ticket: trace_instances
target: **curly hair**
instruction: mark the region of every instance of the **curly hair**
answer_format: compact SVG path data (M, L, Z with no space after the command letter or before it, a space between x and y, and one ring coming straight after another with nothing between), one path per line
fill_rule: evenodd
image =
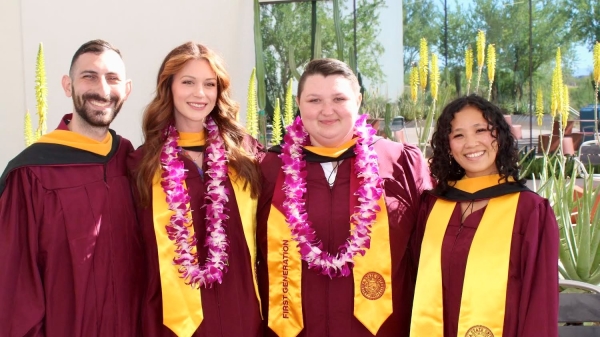
M432 137L431 144L433 151L433 155L429 160L431 176L438 181L435 192L442 194L446 192L449 186L449 182L459 180L465 175L465 170L450 155L451 151L449 138L451 131L451 124L455 114L469 106L479 110L488 124L489 129L497 144L498 148L495 160L495 164L502 181L507 182L510 176L519 184L524 184L524 180L519 180L519 161L517 143L514 137L501 109L487 100L477 95L474 94L458 98L446 105L438 119L435 131Z
M245 182L245 189L249 183L252 197L258 196L260 185L260 174L255 157L244 150L244 140L247 135L244 128L237 121L239 106L230 96L230 78L224 67L223 62L220 57L204 45L191 42L187 42L173 49L165 58L161 64L157 78L157 84L155 96L146 108L143 115L142 129L144 137L144 155L141 162L134 175L142 206L149 206L151 199L151 187L156 170L160 167L160 155L162 147L165 141L164 130L170 125L174 123L174 104L172 90L173 77L191 60L206 60L217 76L217 103L214 108L209 114L218 126L221 135L224 141L229 164Z

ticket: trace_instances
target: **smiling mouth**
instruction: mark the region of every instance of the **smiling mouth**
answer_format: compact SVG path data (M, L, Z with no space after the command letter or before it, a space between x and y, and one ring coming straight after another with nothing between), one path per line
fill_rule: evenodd
M108 107L111 103L110 99L109 101L108 101L88 100L88 102L92 105L96 106L97 107L104 108Z
M188 103L191 107L196 108L202 109L206 107L208 105L205 103L194 103L190 102Z
M481 152L477 152L464 155L468 158L476 158L482 156L484 153L484 151L479 151Z

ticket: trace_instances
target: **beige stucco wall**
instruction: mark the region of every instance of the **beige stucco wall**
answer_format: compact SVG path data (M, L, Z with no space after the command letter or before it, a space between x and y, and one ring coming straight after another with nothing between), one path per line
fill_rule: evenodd
M102 38L112 43L121 50L127 67L128 77L134 81L132 93L112 127L136 146L141 144L140 122L144 106L148 103L153 93L156 75L162 59L174 47L188 40L194 40L205 44L218 52L224 59L232 79L233 95L242 107L241 119L245 119L245 104L247 83L254 65L253 12L252 2L245 0L185 0L173 1L155 0L137 1L105 0L101 2L86 0L59 0L47 1L25 0L1 0L0 5L0 74L4 74L0 86L0 166L3 170L7 162L24 148L23 133L23 118L26 108L35 113L34 79L35 75L35 60L39 41L44 44L48 89L48 129L53 129L58 123L62 115L72 111L72 101L64 95L60 83L61 76L67 73L72 55L81 44L91 39Z

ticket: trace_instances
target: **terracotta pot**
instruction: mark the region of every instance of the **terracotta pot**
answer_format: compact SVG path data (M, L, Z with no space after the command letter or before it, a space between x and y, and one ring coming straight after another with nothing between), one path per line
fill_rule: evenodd
M563 149L563 155L575 155L575 151L579 148L575 146L580 140L579 136L574 138L569 136L564 136L562 145ZM544 154L547 148L550 136L549 134L539 135L538 142L538 154ZM559 136L552 135L552 143L550 144L549 153L555 153L558 149L558 145L560 140Z
M572 132L575 121L567 121L566 127L565 128L564 135L570 135ZM554 121L553 124L553 135L559 136L560 124L558 121Z

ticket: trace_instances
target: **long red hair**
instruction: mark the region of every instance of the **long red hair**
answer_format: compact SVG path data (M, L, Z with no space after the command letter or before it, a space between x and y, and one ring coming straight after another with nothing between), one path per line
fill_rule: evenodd
M139 166L135 172L135 179L140 198L140 203L144 206L150 205L152 183L156 170L160 168L160 154L165 141L164 130L170 125L174 123L174 107L172 91L173 76L182 69L189 60L207 60L217 77L217 103L210 115L217 124L221 135L224 141L230 166L234 168L240 178L246 181L245 189L249 184L253 198L258 196L260 186L260 174L255 156L244 149L244 140L247 135L244 129L236 120L239 110L239 105L230 98L230 78L223 65L221 58L204 45L191 42L187 42L175 48L166 56L161 65L158 75L155 96L144 111L142 127L144 138L144 156Z

